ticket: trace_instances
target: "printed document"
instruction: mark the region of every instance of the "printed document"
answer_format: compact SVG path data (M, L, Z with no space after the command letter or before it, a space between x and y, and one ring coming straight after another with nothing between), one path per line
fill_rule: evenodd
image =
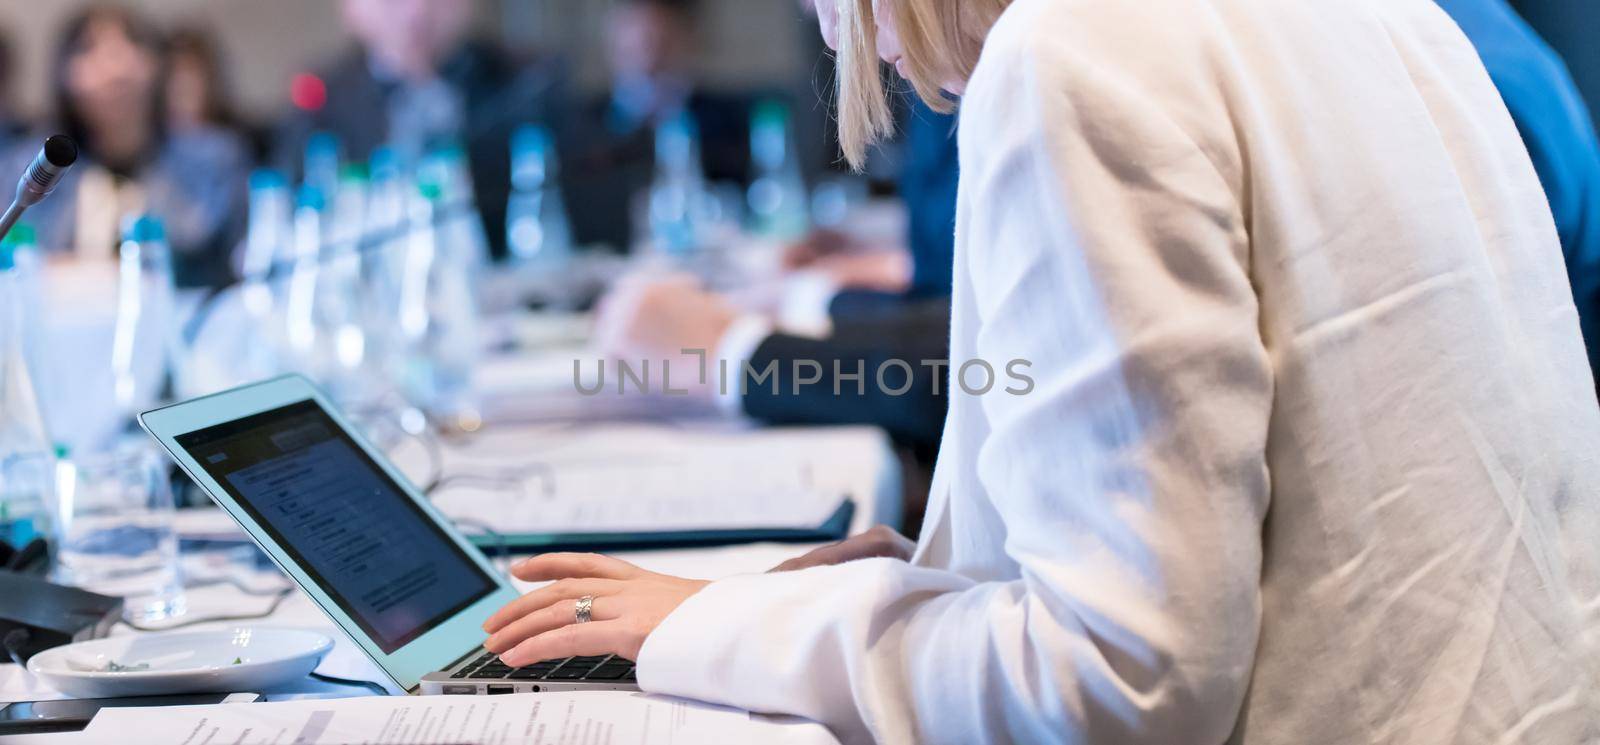
M811 723L775 721L732 710L646 694L619 692L575 692L480 696L406 696L158 708L104 708L81 735L81 742L177 745L259 744L268 745L353 745L363 743L390 745L604 745L732 743L765 743L803 745L837 743L824 727Z

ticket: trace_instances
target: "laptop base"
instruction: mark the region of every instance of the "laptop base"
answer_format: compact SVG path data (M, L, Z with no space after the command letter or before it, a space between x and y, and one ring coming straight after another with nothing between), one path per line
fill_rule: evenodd
M634 663L621 657L607 655L549 660L518 668L506 667L495 654L479 649L445 671L424 675L419 685L422 695L494 695L518 693L581 691L639 691Z

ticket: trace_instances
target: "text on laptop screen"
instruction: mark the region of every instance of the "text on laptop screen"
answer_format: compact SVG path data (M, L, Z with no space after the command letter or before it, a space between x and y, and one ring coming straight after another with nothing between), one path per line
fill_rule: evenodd
M176 440L281 547L388 655L495 590L496 585L314 401L309 400L180 436Z

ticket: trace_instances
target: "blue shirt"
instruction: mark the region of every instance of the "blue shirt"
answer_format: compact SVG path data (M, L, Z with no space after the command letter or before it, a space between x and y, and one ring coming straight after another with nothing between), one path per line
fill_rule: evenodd
M914 267L910 296L923 298L947 297L951 294L955 236L956 191L959 180L959 164L955 133L956 116L936 113L919 100L914 100L905 126L904 163L899 181L901 194L907 205L909 214L908 244Z
M1592 369L1600 370L1600 260L1600 147L1589 111L1563 61L1504 0L1436 0L1455 21L1476 48L1518 127L1548 198L1557 227Z

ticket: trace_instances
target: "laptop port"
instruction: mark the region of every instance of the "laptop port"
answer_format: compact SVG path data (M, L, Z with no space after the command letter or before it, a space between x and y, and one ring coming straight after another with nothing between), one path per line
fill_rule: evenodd
M514 686L505 684L491 684L487 686L487 695L497 695L510 694L514 693Z

